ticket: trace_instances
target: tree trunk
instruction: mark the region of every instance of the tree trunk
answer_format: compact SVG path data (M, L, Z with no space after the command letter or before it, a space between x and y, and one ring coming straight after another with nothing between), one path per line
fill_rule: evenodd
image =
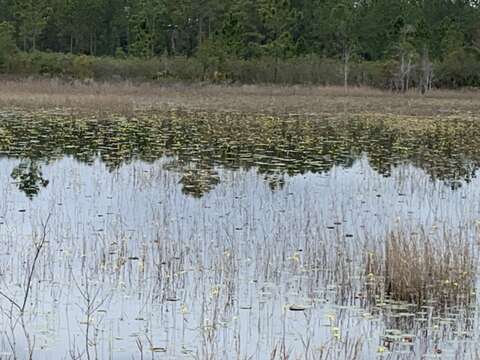
M279 59L277 55L275 58L274 75L274 81L272 81L276 84L277 83L278 75L278 69Z
M344 68L343 70L344 74L344 92L347 93L348 93L348 89L349 71L349 63L351 50L347 47L345 47L343 52Z
M402 92L406 91L405 90L405 72L406 74L405 67L405 55L406 54L402 53L401 58L400 70L399 79L399 90Z
M171 32L170 39L171 45L171 54L174 55L176 54L176 31L174 28Z
M36 33L36 29L33 30L32 39L32 50L33 52L36 51L36 39L37 35Z
M424 94L431 90L432 72L432 65L430 61L429 56L428 50L425 46L422 53L422 72L421 85L420 83L421 89L421 93Z
M199 22L199 26L198 43L199 48L202 44L203 36L203 21L201 17L200 16L198 20Z
M93 55L93 34L94 33L90 32L89 50L90 54L88 55Z
M150 38L150 58L153 58L155 54L155 42L154 35L156 32L156 19L154 15L152 21L152 26Z
M405 79L405 92L408 92L409 89L410 77L412 66L412 59L409 55L409 57L406 70Z

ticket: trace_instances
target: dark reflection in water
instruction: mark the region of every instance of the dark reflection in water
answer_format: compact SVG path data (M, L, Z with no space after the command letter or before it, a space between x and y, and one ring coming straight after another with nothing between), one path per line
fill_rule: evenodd
M40 166L36 161L30 160L26 162L22 162L13 169L11 176L16 183L19 190L25 193L27 197L31 199L38 194L42 187L46 187L49 183L49 181L43 178Z
M212 190L221 181L215 168L240 169L257 168L273 190L283 186L285 175L328 172L333 166L350 167L360 156L366 156L373 169L385 176L390 176L392 168L403 163L410 163L422 169L433 179L440 179L453 189L473 178L480 163L480 148L477 143L480 133L480 125L474 119L429 119L352 117L347 119L324 119L295 116L278 117L228 113L206 113L171 112L163 114L141 113L134 118L112 117L107 119L81 118L50 114L23 115L0 115L0 155L23 160L11 175L20 188L30 199L49 183L42 176L40 164L69 156L85 163L91 163L99 157L111 171L136 159L151 162L166 156L172 156L175 160L168 163L166 168L180 173L184 193L198 198Z

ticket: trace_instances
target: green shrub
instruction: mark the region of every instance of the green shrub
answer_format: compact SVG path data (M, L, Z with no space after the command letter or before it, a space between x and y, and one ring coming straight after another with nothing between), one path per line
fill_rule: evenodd
M16 51L10 34L3 23L0 27L0 71L27 76L35 76L64 77L78 79L91 79L108 81L115 80L164 81L177 81L196 82L200 81L253 84L270 84L343 85L343 64L338 60L313 55L282 60L271 57L260 57L247 60L220 55L206 45L203 52L194 57L177 56L171 57L167 55L145 59L130 57L120 58L38 52L27 53ZM474 49L461 49L451 53L434 66L434 86L447 88L480 86L480 53ZM350 64L349 85L354 86L368 86L385 89L394 89L399 66L396 60L384 61L355 61ZM418 64L412 72L410 78L411 87L418 85L422 75Z
M460 49L450 53L445 57L444 61L436 65L434 72L435 74L435 85L439 87L447 87L451 88L466 87L476 87L480 86L480 55L476 49Z
M93 66L94 62L93 58L85 55L76 56L73 60L72 65L72 72L73 77L80 79L88 79L93 78L94 74L94 68Z
M202 68L202 80L212 79L215 73L219 72L224 71L225 59L226 55L222 47L218 44L214 42L209 40L205 40L201 45L198 50L196 54L195 58L200 64Z
M361 62L353 64L350 75L350 81L352 84L369 86L377 88L388 89L392 88L394 79L398 68L398 63L394 60L385 60L387 61L367 62Z

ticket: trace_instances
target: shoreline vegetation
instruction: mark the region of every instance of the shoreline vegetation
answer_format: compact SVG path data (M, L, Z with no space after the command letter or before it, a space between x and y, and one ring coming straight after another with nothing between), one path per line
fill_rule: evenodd
M369 87L403 93L415 90L423 95L434 89L452 89L480 87L480 7L473 1L430 0L426 1L367 1L339 0L311 1L285 0L234 1L150 0L74 0L67 2L48 0L0 0L0 74L25 77L42 76L71 80L120 81L197 82L257 85L263 84L325 86L359 87Z
M95 56L80 54L35 51L31 52L18 51L13 42L9 47L2 46L1 22L0 25L0 75L23 78L34 77L59 78L68 81L99 81L116 82L121 81L169 83L200 83L230 85L272 85L287 86L291 85L341 87L347 92L352 87L367 87L399 93L414 92L424 94L436 89L451 89L476 88L480 86L480 50L459 50L441 61L429 63L427 74L423 64L411 62L408 71L404 70L404 61L390 60L367 61L361 60L349 62L347 70L345 63L338 59L312 55L284 58L265 56L249 59L220 56L213 52L205 55L199 54L192 56L170 56L166 54L147 58L131 57ZM416 57L414 61L425 61Z
M426 95L421 96L414 90L401 94L368 87L351 87L346 94L342 86L315 86L297 85L293 86L271 85L231 85L204 83L170 83L119 81L74 80L40 77L21 78L3 75L0 79L0 107L5 110L14 109L21 110L42 109L52 111L61 109L84 113L116 113L124 115L132 115L138 111L168 111L174 109L182 109L190 111L213 111L255 113L278 115L292 114L331 117L343 114L351 115L425 117L475 117L480 110L480 92L474 89L444 90L433 90Z

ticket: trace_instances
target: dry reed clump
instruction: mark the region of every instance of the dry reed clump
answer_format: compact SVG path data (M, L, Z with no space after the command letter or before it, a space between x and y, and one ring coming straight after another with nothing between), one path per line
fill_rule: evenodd
M415 234L391 233L386 240L384 249L369 254L366 264L368 284L375 295L382 298L386 296L395 301L405 301L419 306L430 305L438 309L446 307L463 306L471 304L475 296L475 268L476 260L473 245L462 237L444 234L439 237L426 234Z

